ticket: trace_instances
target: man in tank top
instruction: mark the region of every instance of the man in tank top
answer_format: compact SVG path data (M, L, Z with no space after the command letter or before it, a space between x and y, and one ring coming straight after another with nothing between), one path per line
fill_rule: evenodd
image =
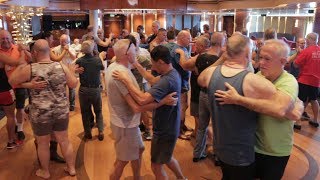
M57 141L61 147L62 153L66 160L67 164L65 170L69 175L74 176L75 174L75 164L72 145L69 141L67 129L68 129L69 115L68 102L66 94L66 84L71 88L76 88L78 81L74 74L76 66L72 65L68 68L61 63L51 61L50 56L50 49L47 41L42 39L36 41L32 51L32 55L37 62L21 67L21 66L13 72L9 79L9 83L13 86L20 85L26 82L28 82L37 77L41 81L46 81L46 86L42 89L30 89L31 100L29 114L32 129L38 144L38 155L41 166L36 172L36 175L47 180L50 176L49 167L49 145L51 133L54 133Z
M215 138L215 152L222 162L223 179L254 179L254 166L255 156L254 149L258 115L256 112L267 114L277 117L290 117L293 119L298 119L302 112L298 111L295 115L293 109L294 101L281 92L277 90L271 82L262 77L246 71L247 63L251 58L251 53L250 42L248 38L242 35L235 35L228 39L227 46L227 58L223 65L217 66L212 66L203 71L200 75L198 81L199 85L208 89L209 99L209 103L212 111L212 115ZM219 104L219 98L212 95L218 90L226 90L226 83L230 84L243 96L267 101L273 99L274 106L263 106L258 103L249 108L246 108L240 105L225 105ZM255 112L249 109L253 109Z

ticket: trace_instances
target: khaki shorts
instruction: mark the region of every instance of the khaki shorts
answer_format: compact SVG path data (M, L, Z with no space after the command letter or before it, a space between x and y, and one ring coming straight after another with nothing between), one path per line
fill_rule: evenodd
M137 127L129 128L123 128L116 126L111 123L111 128L113 136L115 140L115 144L116 154L117 159L123 161L131 161L139 159L139 157L141 149L144 149L144 146L139 128L137 125Z

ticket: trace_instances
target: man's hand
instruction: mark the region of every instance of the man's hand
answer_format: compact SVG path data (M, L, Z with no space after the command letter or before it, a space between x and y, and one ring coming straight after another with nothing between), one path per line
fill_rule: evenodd
M68 64L68 68L71 73L71 74L75 74L78 68L79 68L78 64L70 63L72 64ZM81 74L83 72L82 70Z
M298 98L297 97L296 103L295 101L293 109L289 112L287 112L285 117L286 117L291 120L296 121L300 120L301 116L304 111L304 106L302 101Z
M109 33L109 39L112 39L114 37L114 33L110 32L112 33Z
M178 101L177 92L172 92L174 93L171 93L165 96L160 102L162 104L170 106L176 106Z
M102 61L105 59L106 59L107 53L105 51L101 51L103 52L100 52L99 56Z
M128 83L130 80L130 78L127 72L115 70L112 74L112 77L117 80L122 81L124 83Z
M75 72L81 74L84 72L84 68L82 67L78 67L80 66L76 65Z
M230 83L225 82L225 85L229 90L226 91L218 90L213 94L216 96L216 100L219 101L220 101L219 105L230 104L237 104L238 101L241 96L238 93L234 87L229 84Z
M69 45L65 45L64 48L66 51L69 51Z
M23 44L17 44L18 46L18 50L21 51L28 50L28 46Z
M185 53L184 52L181 48L178 48L174 51L177 53L181 55Z
M29 88L33 89L36 89L41 90L47 87L48 84L47 81L39 81L39 77L38 76L34 78L30 81L31 83L31 87Z

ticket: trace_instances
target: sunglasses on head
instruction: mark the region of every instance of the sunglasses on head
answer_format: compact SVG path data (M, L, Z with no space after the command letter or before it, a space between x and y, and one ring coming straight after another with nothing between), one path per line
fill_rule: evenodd
M133 44L133 42L131 40L126 51L126 54L124 55L129 55L127 54L130 48L131 44Z

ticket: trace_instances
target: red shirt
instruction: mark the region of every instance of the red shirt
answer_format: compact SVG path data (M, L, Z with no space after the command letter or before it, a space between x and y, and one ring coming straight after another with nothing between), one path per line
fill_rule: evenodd
M299 67L300 71L300 73L298 77L298 82L304 84L309 85L315 87L320 87L320 47L315 45L308 47L300 53L294 63Z

